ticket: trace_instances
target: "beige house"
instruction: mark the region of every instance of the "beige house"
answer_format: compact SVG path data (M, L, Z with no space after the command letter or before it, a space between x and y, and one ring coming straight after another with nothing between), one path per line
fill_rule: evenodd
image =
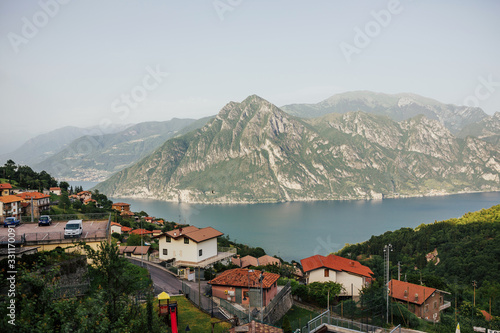
M180 266L199 266L203 267L218 261L223 260L235 254L233 253L218 253L217 238L224 234L211 227L208 227L200 229L194 226L189 226L173 230L154 237L159 239L159 259L164 261L169 260L175 260L175 265Z
M7 217L12 217L19 218L20 214L21 204L22 199L19 197L15 195L7 195L3 196L0 196L0 218L2 221Z
M371 282L373 273L370 268L361 264L357 261L330 254L326 256L317 255L300 260L305 274L306 283L319 282L326 282L330 281L341 284L344 289L339 296L346 296L354 298L358 298L362 289Z
M122 234L122 227L119 223L115 222L111 222L110 228L111 232L111 234L113 233L117 233Z

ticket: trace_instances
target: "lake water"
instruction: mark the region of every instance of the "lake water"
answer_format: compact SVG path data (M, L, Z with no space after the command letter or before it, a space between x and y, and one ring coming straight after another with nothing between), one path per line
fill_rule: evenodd
M109 198L115 202L121 201L131 204L131 209L137 212L143 210L152 216L161 217L169 221L187 223L200 227L212 226L227 235L233 240L256 247L262 247L269 255L277 255L287 260L299 260L315 254L325 255L340 249L347 243L356 243L366 241L373 235L378 235L404 227L414 228L419 225L461 216L466 212L478 210L500 204L500 192L491 192L432 197L397 199L386 199L378 201L346 201L300 202L269 204L235 205L207 205L171 203L153 200Z

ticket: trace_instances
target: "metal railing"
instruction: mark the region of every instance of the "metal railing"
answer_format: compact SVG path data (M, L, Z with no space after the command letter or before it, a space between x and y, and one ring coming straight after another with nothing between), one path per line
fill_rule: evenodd
M341 328L345 328L353 331L370 333L377 332L389 332L385 329L380 327L354 321L331 316L330 311L328 310L309 321L300 331L302 333L311 333L316 331L317 329L326 324L337 327Z

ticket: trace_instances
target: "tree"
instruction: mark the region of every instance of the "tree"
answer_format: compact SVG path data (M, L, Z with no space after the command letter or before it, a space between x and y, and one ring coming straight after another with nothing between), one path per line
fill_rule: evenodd
M292 333L292 328L288 317L285 313L285 317L284 315L283 320L282 328L284 332L285 333Z
M126 240L127 246L140 246L141 244L141 235L137 234L130 234Z
M60 189L66 191L67 192L70 186L69 183L65 182L66 181L62 181L59 183L59 187L62 188Z
M129 296L137 291L147 289L150 285L150 280L145 270L137 266L131 264L124 258L120 256L118 246L112 243L104 242L98 245L98 250L94 250L91 246L83 244L88 257L92 262L90 273L94 284L98 284L102 289L104 298L107 302L106 312L111 323L116 323L123 314L124 309L122 304L127 304L130 300Z

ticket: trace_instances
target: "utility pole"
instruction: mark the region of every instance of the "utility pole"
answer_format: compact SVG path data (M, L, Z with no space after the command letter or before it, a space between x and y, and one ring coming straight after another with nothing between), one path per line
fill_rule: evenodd
M384 246L384 250L385 270L385 284L386 304L386 322L388 325L389 321L389 283L390 271L389 273L390 267L390 262L389 264L390 257L390 253L392 250L392 246L393 245L389 244Z
M473 304L475 308L475 290L477 286L477 282L474 280L473 279L472 284L474 288Z

